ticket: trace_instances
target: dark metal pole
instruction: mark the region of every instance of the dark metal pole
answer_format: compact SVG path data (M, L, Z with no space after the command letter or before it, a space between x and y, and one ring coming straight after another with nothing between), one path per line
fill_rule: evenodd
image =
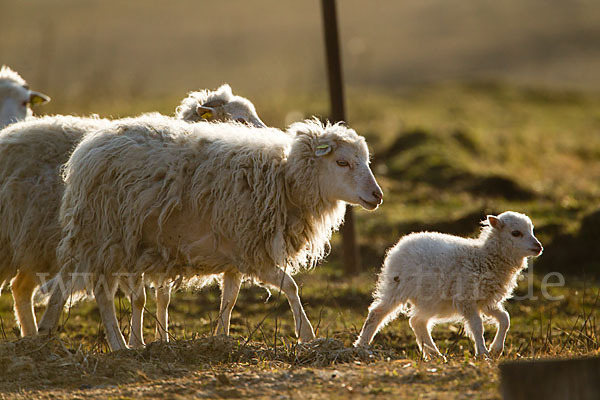
M337 22L336 5L335 0L322 0L323 20L327 63L330 100L330 119L335 122L340 121L346 121L342 79L341 63ZM351 207L347 205L344 225L340 228L343 238L343 246L345 267L348 272L355 273L360 272L360 262L355 233L353 213Z

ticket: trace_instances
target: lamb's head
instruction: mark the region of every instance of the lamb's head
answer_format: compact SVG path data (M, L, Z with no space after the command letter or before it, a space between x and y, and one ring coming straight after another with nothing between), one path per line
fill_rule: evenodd
M340 123L325 125L315 119L292 124L288 131L296 135L296 141L291 152L305 152L304 157L311 160L318 184L319 195L324 199L330 202L342 201L356 205L360 205L367 210L374 210L382 203L383 193L376 181L369 166L369 152L364 138L351 129Z
M534 235L532 222L528 216L516 212L508 211L495 216L489 215L486 222L492 230L493 234L500 238L503 246L513 254L518 257L538 256L542 253L543 249L542 245Z
M22 120L33 113L29 106L33 104L40 104L48 102L50 98L43 94L29 89L26 83L20 75L6 66L2 66L0 70L0 129L11 123Z
M176 114L178 118L191 122L202 121L235 121L261 128L267 127L258 116L254 106L249 100L240 96L233 95L232 91L229 85L225 84L213 91L206 90L189 93L187 98L185 98L177 109Z

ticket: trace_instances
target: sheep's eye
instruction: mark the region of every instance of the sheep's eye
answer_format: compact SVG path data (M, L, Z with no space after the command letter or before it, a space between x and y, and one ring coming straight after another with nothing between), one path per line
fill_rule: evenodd
M236 121L243 124L248 125L248 123L245 119L241 118L237 118Z
M348 167L349 165L349 163L347 161L343 160L337 160L336 162L338 166L343 167Z
M23 101L22 104L23 107L27 107L28 103L28 101Z
M511 233L513 237L521 237L523 235L520 231L516 230L514 231L511 232Z

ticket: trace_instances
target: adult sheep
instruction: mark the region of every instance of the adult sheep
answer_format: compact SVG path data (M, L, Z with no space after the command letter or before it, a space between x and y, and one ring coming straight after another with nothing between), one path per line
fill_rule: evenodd
M341 124L330 125L313 120L292 124L286 133L270 128L261 130L234 123L212 124L186 124L166 117L151 116L116 124L87 137L80 143L65 166L64 177L66 185L60 216L64 234L57 252L63 266L57 278L68 283L60 290L54 290L39 328L48 331L54 328L69 294L86 288L92 290L98 305L111 350L127 348L115 315L114 295L119 277L125 274L163 274L165 279L222 273L245 274L284 292L293 312L296 334L303 341L313 340L314 332L300 301L297 286L291 275L303 267L311 267L324 257L332 232L343 222L345 203L358 204L369 210L375 210L382 201L382 193L368 165L369 157L365 139Z
M13 294L15 315L23 336L32 335L37 332L32 296L41 279L45 279L53 275L59 270L56 258L56 248L59 242L61 229L58 220L58 213L64 185L60 175L61 166L67 161L70 154L86 133L107 128L115 122L106 119L65 116L48 116L40 118L33 118L10 125L0 132L0 217L1 222L0 229L0 290L10 281ZM263 128L252 103L241 97L232 95L229 85L224 85L215 91L192 92L177 109L178 117L194 120L193 110L202 118L212 120L225 117L245 120ZM136 291L132 291L132 331L141 332L142 317L145 299L144 287L138 285ZM164 285L157 289L158 317L157 336L166 328L167 310L170 294L170 285ZM133 342L139 339L133 335Z
M42 104L47 102L51 99L47 95L34 91L30 90L25 81L18 73L7 66L0 67L0 129L10 124L24 119L33 114L30 105Z
M410 316L409 323L415 334L417 343L425 358L434 357L443 357L432 339L430 331L434 323L441 321L464 320L467 331L475 342L475 355L480 356L489 356L484 340L481 313L496 320L499 328L491 345L491 353L498 357L502 352L510 321L508 313L504 310L503 303L512 293L517 284L517 276L527 265L527 257L538 256L544 250L533 233L533 224L526 215L509 211L496 216L489 215L478 238L468 239L439 233L427 232L415 233L405 236L389 251L380 274L368 316L356 342L355 346L368 346L379 329L402 311Z

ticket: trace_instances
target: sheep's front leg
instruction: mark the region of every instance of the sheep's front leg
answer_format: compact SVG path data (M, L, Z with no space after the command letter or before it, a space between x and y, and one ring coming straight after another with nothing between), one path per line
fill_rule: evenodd
M490 353L495 357L499 357L502 353L504 349L504 344L507 332L510 326L510 318L508 312L504 310L501 305L498 304L491 307L489 307L485 313L496 320L498 325L496 334L492 343L490 347Z
M484 356L489 357L488 351L485 345L483 333L484 333L483 322L475 303L468 303L466 304L462 304L460 308L462 316L464 317L467 327L475 343L475 356L480 357Z
M169 341L168 330L168 308L170 303L170 299L172 287L172 283L165 283L155 289L156 296L157 310L157 317L156 326L155 339L167 342Z
M287 298L293 313L295 324L295 331L300 342L307 342L313 340L315 337L312 326L307 317L300 300L298 293L298 289L297 285L291 276L284 271L278 268L270 268L259 272L257 276L260 280L269 285L284 292Z
M33 293L37 284L36 280L33 274L27 273L22 271L21 269L12 281L11 286L14 302L14 307L15 315L21 329L21 336L28 336L37 334L37 330L36 319L32 301Z
M146 303L146 291L142 276L140 277L130 284L131 291L130 296L129 295L132 308L131 321L131 329L129 341L129 347L144 347L143 332L143 314Z
M46 310L43 315L38 328L38 334L49 334L57 329L60 317L63 309L68 299L72 282L67 280L63 275L59 275L52 281L56 282L54 286L49 288L51 293ZM70 285L65 286L65 282Z
M112 351L126 349L127 347L125 340L120 330L115 310L114 297L117 286L117 282L113 277L103 276L99 279L105 278L103 282L97 282L94 288L94 294L105 329L108 342Z
M221 301L219 316L216 329L216 334L220 334L229 335L231 313L234 306L235 306L241 285L243 275L237 271L225 272L223 278Z

